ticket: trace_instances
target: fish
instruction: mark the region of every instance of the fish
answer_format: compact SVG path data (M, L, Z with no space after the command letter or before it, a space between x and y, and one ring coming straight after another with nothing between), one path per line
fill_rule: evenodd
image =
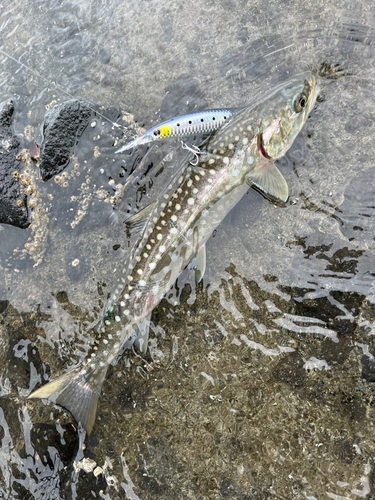
M221 127L230 120L232 116L239 112L243 108L228 108L226 109L216 109L206 110L184 115L181 115L169 120L156 125L145 132L143 136L136 138L116 151L115 154L121 153L125 151L133 148L139 145L146 144L157 140L176 137L181 138L195 134L209 134Z
M128 230L137 233L139 239L119 273L118 282L105 308L103 317L97 328L97 336L84 361L70 369L67 373L30 393L29 398L45 398L67 409L89 434L94 425L99 395L110 363L115 359L124 343L133 335L137 335L137 345L144 353L147 348L149 326L151 313L185 268L190 263L195 270L195 279L200 282L204 274L206 263L206 241L228 213L241 199L250 187L255 187L269 197L286 202L288 198L288 187L284 178L274 162L288 151L315 104L320 87L320 79L317 71L307 71L299 74L275 88L260 99L242 110L225 125L218 129L199 152L197 166L186 160L176 168L175 174L162 193L149 205L125 221Z

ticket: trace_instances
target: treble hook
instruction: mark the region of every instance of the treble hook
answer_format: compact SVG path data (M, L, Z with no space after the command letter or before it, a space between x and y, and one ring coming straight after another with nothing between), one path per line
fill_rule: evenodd
M200 149L196 146L195 145L189 146L181 140L182 148L187 150L194 154L196 162L194 164L192 160L190 163L189 161L190 165L195 166L199 163L199 159L198 155L202 153L201 152Z

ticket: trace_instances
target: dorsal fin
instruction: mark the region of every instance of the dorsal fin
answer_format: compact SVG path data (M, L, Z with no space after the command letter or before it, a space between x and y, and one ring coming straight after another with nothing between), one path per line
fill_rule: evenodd
M288 198L288 187L284 178L278 169L271 160L269 160L262 163L256 167L246 176L246 180L249 185L256 187L267 195L280 200L286 202Z
M127 230L131 233L135 230L141 237L143 233L146 225L152 212L156 205L157 200L152 203L141 210L126 220L125 223Z

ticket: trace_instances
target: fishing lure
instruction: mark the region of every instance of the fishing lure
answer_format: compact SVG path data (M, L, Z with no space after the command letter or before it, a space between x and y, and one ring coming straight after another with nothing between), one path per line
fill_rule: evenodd
M115 153L120 153L139 145L145 144L156 140L176 137L180 138L194 134L208 134L218 129L228 121L243 108L229 108L227 109L215 109L202 111L176 117L155 126L146 131L144 135L136 138L116 151Z

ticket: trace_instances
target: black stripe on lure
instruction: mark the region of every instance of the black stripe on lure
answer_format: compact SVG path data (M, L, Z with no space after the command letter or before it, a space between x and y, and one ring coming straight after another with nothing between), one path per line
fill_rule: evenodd
M233 108L229 109L215 109L202 111L176 117L155 126L146 131L144 135L135 139L119 149L114 153L120 153L133 148L136 146L149 143L157 140L169 138L182 138L189 135L196 134L206 134L214 132L231 119L235 115L243 108Z

